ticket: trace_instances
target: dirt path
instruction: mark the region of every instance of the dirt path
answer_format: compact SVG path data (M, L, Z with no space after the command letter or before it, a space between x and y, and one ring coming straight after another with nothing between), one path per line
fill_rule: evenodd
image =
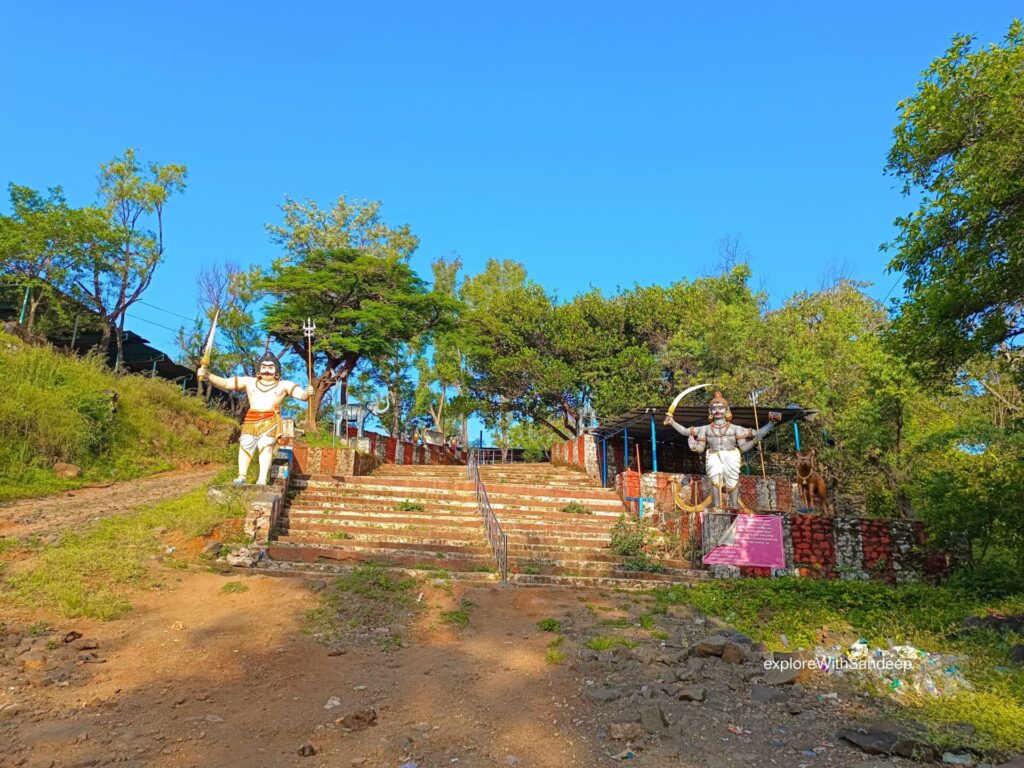
M88 487L51 496L17 501L0 504L0 536L22 539L36 535L45 537L72 528L80 526L92 520L124 512L139 506L150 505L183 495L207 481L221 469L220 464L175 470L129 481L118 482L106 487Z
M903 759L871 764L862 753L834 740L835 729L865 708L855 697L821 701L812 690L788 693L784 703L753 703L743 674L751 669L708 658L702 678L709 691L707 703L682 702L655 692L661 663L637 661L644 647L660 654L676 652L654 643L595 654L582 647L585 638L608 633L615 617L646 609L641 597L568 588L504 588L421 581L410 594L422 591L424 607L401 631L405 647L385 653L375 641L333 648L315 643L305 613L323 606L307 580L235 573L225 576L194 568L188 571L157 570L165 588L138 594L132 614L116 622L65 621L29 630L36 615L15 616L0 634L0 764L33 768L57 766L259 766L429 768L613 766L629 745L635 752L623 765L716 768L759 765L804 766L912 765ZM564 663L546 664L546 650L554 635L537 628L538 620L557 616L566 634ZM639 719L652 706L663 706L673 726L657 736L645 733ZM469 612L469 626L457 630L438 621L442 610L460 606ZM697 627L685 617L665 617L664 629L676 636ZM603 703L580 693L596 686L615 691L615 699ZM370 622L366 631L381 636L397 629ZM228 582L241 582L246 591L224 592ZM83 634L82 639L62 642L70 630ZM635 734L617 739L615 730L626 727ZM308 744L316 754L299 754Z

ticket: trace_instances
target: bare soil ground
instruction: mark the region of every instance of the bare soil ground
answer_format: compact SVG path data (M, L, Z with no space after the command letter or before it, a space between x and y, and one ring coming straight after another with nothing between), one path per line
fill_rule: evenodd
M537 766L548 767L617 765L612 756L634 753L621 764L659 766L857 766L911 764L905 761L874 762L834 738L836 727L867 709L858 697L819 700L813 689L787 693L787 703L751 704L744 668L713 659L701 679L721 700L696 703L658 697L676 734L647 735L636 721L651 704L652 667L634 658L644 648L669 654L686 633L708 634L688 617L659 616L659 626L672 637L667 646L651 639L634 648L595 654L582 646L586 638L609 633L608 622L643 610L642 597L568 588L499 588L427 578L402 587L409 597L399 610L366 614L366 600L307 579L192 570L180 571L163 568L164 588L138 594L132 614L118 621L58 620L26 612L10 618L0 637L0 765L38 766L324 766ZM553 616L563 623L565 662L547 664L546 653L554 634L540 630L536 622ZM616 700L598 704L580 695L589 683L617 691ZM443 611L463 611L470 619L465 627L446 625ZM340 622L337 637L318 634L331 621ZM628 739L616 739L624 727L641 730ZM242 583L244 591L224 591L230 582ZM401 645L381 640L401 636Z
M22 500L0 504L0 536L24 539L34 536L45 538L67 529L79 527L99 517L117 514L142 506L150 506L165 500L178 497L204 484L222 468L219 464L199 467L183 468L106 486L88 487L66 492L53 496Z

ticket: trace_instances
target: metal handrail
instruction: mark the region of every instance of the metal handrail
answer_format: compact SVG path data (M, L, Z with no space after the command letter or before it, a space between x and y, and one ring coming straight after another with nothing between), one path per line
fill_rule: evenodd
M476 450L471 450L467 465L467 478L474 481L478 509L482 516L486 535L496 560L501 580L503 584L508 582L508 537L501 527L489 501L485 485L480 477L478 459Z

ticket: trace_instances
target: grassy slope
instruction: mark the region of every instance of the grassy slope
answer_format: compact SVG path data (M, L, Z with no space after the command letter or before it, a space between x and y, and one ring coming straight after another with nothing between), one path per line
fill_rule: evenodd
M127 514L103 519L79 532L68 532L55 544L36 549L13 541L0 548L0 603L10 599L17 605L37 607L69 618L84 616L108 620L117 618L129 610L131 589L154 584L149 561L164 550L163 536L179 534L189 539L208 533L226 520L244 516L244 507L234 499L225 504L210 502L206 485L181 497ZM187 561L171 559L167 564L187 568Z
M186 462L194 464L226 460L229 452L227 447L235 425L227 416L207 408L201 400L184 395L172 382L138 376L115 376L97 360L63 355L47 347L26 346L14 337L0 334L0 419L5 437L0 443L0 500L44 495L97 482L126 479L169 469ZM61 479L51 471L55 462L69 462L84 469L79 479Z
M975 689L938 697L901 696L905 713L935 727L966 720L978 728L978 746L1024 749L1024 667L1008 660L1009 647L1024 640L1013 632L1002 635L986 630L959 633L966 615L984 615L989 609L1015 615L1024 611L1024 594L1016 593L996 600L969 589L919 584L899 586L853 581L823 581L807 579L775 579L703 583L655 590L656 602L662 607L676 603L694 605L703 612L720 617L774 650L785 650L779 635L786 634L789 650L799 647L810 650L818 646L817 632L825 627L834 639L827 644L851 643L862 637L874 648L906 643L927 651L967 655L962 671Z

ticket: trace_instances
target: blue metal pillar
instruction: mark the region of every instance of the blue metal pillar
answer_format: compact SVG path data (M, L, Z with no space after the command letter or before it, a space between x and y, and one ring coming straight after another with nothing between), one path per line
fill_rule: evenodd
M652 472L658 472L656 440L656 428L654 415L652 415L650 420L651 436L652 460Z
M794 418L793 425L795 442L796 452L801 450L799 429L797 421Z
M607 438L602 436L602 486L607 488Z
M628 425L624 430L624 462L623 471L625 472L628 468L629 460L628 437Z

